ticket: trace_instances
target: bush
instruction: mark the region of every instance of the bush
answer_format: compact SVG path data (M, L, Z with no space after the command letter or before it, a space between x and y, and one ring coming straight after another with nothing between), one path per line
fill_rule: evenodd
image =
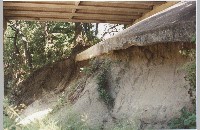
M189 112L191 111L189 111L184 107L183 107L180 112L181 112L181 116L178 118L174 118L169 121L168 126L172 129L195 129L196 127L196 116L195 111Z
M106 76L107 70L105 69L103 69L101 73L97 76L97 80L98 88L97 88L99 95L100 99L102 99L107 106L112 107L113 107L114 100L109 92L109 89L108 91L109 87L107 82L107 78Z
M185 80L189 82L190 88L188 92L189 95L190 93L190 98L192 99L192 103L194 106L193 105L194 109L196 105L196 94L195 96L196 90L196 60L195 62L196 56L196 51L195 49L191 49L189 50L180 50L180 53L183 55L190 57L190 59L191 61L186 64L185 64L184 68L186 71L186 73ZM176 129L174 128L185 129L183 128L190 129L190 128L195 129L196 127L196 115L195 111L197 110L189 111L184 107L181 110L181 116L178 118L174 118L169 121L168 126L171 128ZM196 37L193 37L192 41L195 45L196 43Z
M109 129L114 130L138 130L139 128L139 124L141 123L137 122L136 124L136 122L132 120L128 120L122 119L118 121L117 121L115 125Z
M17 125L17 121L16 120L17 118L21 119L19 115L19 112L20 114L21 110L19 110L17 106L13 107L15 106L10 105L9 101L6 97L3 101L3 109L4 107L3 112L3 128L6 129L10 130L11 129L16 129Z
M85 117L81 117L81 115L70 112L65 116L65 119L60 122L61 125L63 130L65 129L66 130L89 130L89 128L83 118Z
M92 74L100 68L101 64L105 63L104 62L100 62L97 58L94 58L89 61L89 66L87 67L80 68L80 72L82 72L87 75L88 75L88 76Z
M61 130L61 128L62 127L58 126L57 122L51 119L46 120L48 119L44 120L38 120L32 123L25 126L21 126L21 129L24 130Z

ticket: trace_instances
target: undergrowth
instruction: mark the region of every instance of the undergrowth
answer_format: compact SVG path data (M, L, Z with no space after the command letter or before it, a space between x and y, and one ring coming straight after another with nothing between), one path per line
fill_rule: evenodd
M168 123L168 126L173 129L179 128L180 129L191 129L189 128L195 129L196 127L196 93L196 51L195 49L192 49L188 50L180 50L180 52L182 55L187 56L190 58L190 62L186 63L183 68L186 70L185 80L188 81L190 87L188 91L188 93L190 96L192 104L193 104L194 110L190 111L185 108L187 107L183 107L180 112L182 112L181 113L180 117L171 119ZM196 44L195 37L194 39L193 37L192 42Z
M5 105L3 106L7 108L4 108L4 127L3 125L4 130L94 130L87 125L86 120L86 116L78 114L71 112L71 110L61 105L60 108L61 110L61 107L65 109L68 109L58 115L59 111L54 111L53 113L49 113L45 118L39 120L35 120L30 123L25 125L20 124L18 123L22 120L21 119L17 112L18 112L17 109L11 108L11 106L5 104ZM17 122L16 119L19 118L19 119ZM56 119L55 115L58 116Z
M67 115L66 113L64 117L63 115L63 119L59 120L58 123L61 127L62 130L88 130L91 128L87 125L86 120L87 120L85 115L80 115L82 114L75 113L69 110L69 112L67 112Z
M184 107L183 107L180 112L181 112L181 116L177 118L174 118L168 122L168 126L173 129L181 129L179 128L184 129L195 129L196 127L196 117L195 110L191 111L189 111Z
M63 106L64 106L69 104L65 101L65 94L63 91L61 95L59 95L57 102L57 103L53 108L53 110L49 113L54 113L60 110Z
M100 72L97 77L97 83L98 87L97 89L99 96L100 100L101 98L105 104L110 108L112 108L114 103L114 98L112 97L110 92L109 91L108 76L107 78L108 69L110 65L110 62L109 61L105 61L101 66L100 68Z
M140 125L140 123L133 120L121 119L117 121L114 126L111 127L110 130L138 130Z
M5 97L3 101L3 127L5 130L9 130L12 129L12 130L17 128L17 124L21 118L20 115L20 114L22 111L26 106L23 104L18 105L20 106L15 106L11 105L9 100L7 100L9 99Z
M99 69L101 65L103 62L98 62L100 61L96 58L94 58L89 61L89 66L87 67L80 68L80 71L89 76Z
M56 121L55 121L51 119L46 120L48 119L44 120L36 120L36 121L29 124L25 126L21 126L21 129L24 130L61 130L61 128Z
M99 59L95 58L91 60L90 59L89 65L90 63L90 66L82 68L80 68L81 72L82 72L87 75L90 76L95 73L96 74L95 72L98 72L99 73L96 80L97 80L97 86L98 84L97 92L98 90L99 98L109 107L113 107L114 100L109 92L109 88L107 76L109 66L110 68L111 61L107 60L100 61Z
M113 105L114 100L109 92L109 86L108 86L106 74L107 70L104 69L97 77L97 81L98 87L97 89L99 94L100 99L102 99L106 105L112 107Z

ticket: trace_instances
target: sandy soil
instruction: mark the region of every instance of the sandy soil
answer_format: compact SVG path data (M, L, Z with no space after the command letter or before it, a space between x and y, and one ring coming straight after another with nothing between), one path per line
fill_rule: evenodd
M188 93L189 85L184 79L185 73L183 66L190 58L183 56L179 53L179 49L187 49L192 47L192 44L171 43L166 44L159 44L141 47L131 47L125 50L114 51L114 52L97 58L94 64L98 64L104 61L111 61L110 67L108 69L107 77L109 85L109 91L114 99L114 106L111 110L105 105L103 101L99 99L99 95L97 89L97 76L100 70L96 70L92 75L88 76L81 75L78 70L85 65L80 63L77 67L73 82L75 82L80 77L85 77L85 81L75 84L76 85L84 84L80 88L72 93L76 93L72 108L73 111L87 116L87 122L92 126L101 126L107 129L118 120L125 119L134 120L140 129L153 128L167 128L167 123L171 118L180 115L179 110L185 106L189 108L191 107L191 99ZM49 89L60 88L58 84L64 83L65 93L69 87L69 81L65 80L69 65L65 62L59 67L54 67L57 68L53 71L48 71L49 75L41 75L36 81L36 79L30 84L33 84L39 80L45 79L49 79L45 85L50 85ZM34 111L30 108L38 109L44 107L46 103L48 107L53 107L53 101L56 97L53 99L49 98L49 102L44 102L41 104L36 101L32 103L33 104L24 111L25 116ZM65 75L58 79L58 75L54 75L54 71L63 75L63 72L66 72ZM41 95L37 99L42 99ZM22 100L28 102L29 99Z

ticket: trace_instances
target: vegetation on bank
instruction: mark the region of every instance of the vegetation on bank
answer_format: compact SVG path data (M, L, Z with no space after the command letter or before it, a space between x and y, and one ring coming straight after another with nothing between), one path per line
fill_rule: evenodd
M19 21L9 21L7 29L4 36L4 58L3 56L4 64L4 88L5 92L4 111L4 128L11 129L15 129L11 127L16 125L15 119L20 117L18 117L21 111L17 108L21 106L11 106L16 101L11 100L15 94L20 92L17 87L20 83L27 79L28 76L34 71L48 64L51 64L61 59L65 59L69 57L72 53L72 49L78 44L82 44L83 46L92 45L97 43L101 40L97 37L98 31L98 27L95 31L95 24L84 23L56 22L23 21L17 20ZM99 26L96 24L97 27Z
M78 126L74 129L82 128L82 124L81 121L78 121L79 118L74 117L73 121L66 121L63 126L58 125L54 120L47 121L47 120L38 121L28 126L21 126L17 125L18 121L16 121L17 118L20 119L20 113L25 107L21 108L21 106L15 106L11 105L16 101L11 100L15 93L20 93L17 87L20 83L27 79L34 71L48 64L51 64L62 59L66 59L71 55L73 48L75 48L77 44L82 44L83 46L94 45L102 40L97 37L98 31L98 24L85 23L55 22L23 21L17 20L19 21L9 21L7 29L4 36L4 71L5 79L4 86L5 90L4 113L4 129L35 129L59 129L63 128L67 126ZM61 96L56 107L54 108L53 113L65 106L63 105L64 96ZM119 25L112 25L111 28L114 28ZM75 125L76 122L81 122ZM105 32L108 33L113 33L111 32Z
M4 60L5 82L5 88L7 96L10 97L12 94L14 88L24 80L35 70L47 64L50 64L58 60L69 57L72 49L77 43L78 36L81 36L81 38L78 42L86 43L91 45L96 43L100 41L96 36L95 30L92 30L92 24L84 24L80 23L78 24L66 23L44 22L40 22L10 21L9 27L6 33L4 41ZM43 120L38 120L26 126L18 125L16 119L20 119L20 112L26 107L22 104L21 108L11 105L11 101L5 98L4 103L4 109L3 114L4 122L4 126L3 126L5 130L13 130L17 129L24 130L64 130L62 129L71 130L98 130L102 128L100 126L96 128L91 128L86 122L84 115L76 114L70 111L64 114L62 119L56 121L52 116L59 110L66 107L64 100L66 95L61 95L59 98L58 103L51 113ZM101 64L97 63L91 64L91 67L82 68L82 71L87 75L91 76L94 72L98 72L97 79L97 90L99 95L99 99L103 101L108 108L112 108L114 104L114 100L109 90L110 87L108 83L108 75L109 63L103 63ZM190 88L188 92L192 100L195 109L196 97L195 93L196 91L196 68L195 55L196 53L194 49L190 50L182 50L181 54L188 56L192 59L185 67L187 73L184 79L189 82ZM184 107L180 112L181 113L180 117L172 118L168 123L169 128L196 128L196 109L192 110L189 110ZM134 123L129 121L122 121L117 123L109 130L128 130L137 129Z
M180 50L180 52L181 54L189 57L190 58L190 62L186 63L184 67L183 68L185 69L186 73L185 80L189 82L190 89L189 87L188 94L190 95L191 101L193 105L193 109L191 110L186 109L186 107L184 107L180 110L181 114L180 117L177 117L172 119L168 122L168 126L173 129L195 129L196 127L196 51L195 49L192 49L188 50ZM196 38L195 36L192 40L193 43L196 44Z
M9 90L13 89L30 75L34 71L42 67L47 64L52 64L52 63L61 59L65 59L70 56L73 48L78 44L87 45L91 45L95 44L101 40L97 38L97 34L94 29L94 24L72 23L64 22L66 23L58 22L42 22L20 21L8 21L8 27L5 33L4 38L4 54L3 61L4 59L5 90L5 94L7 94Z

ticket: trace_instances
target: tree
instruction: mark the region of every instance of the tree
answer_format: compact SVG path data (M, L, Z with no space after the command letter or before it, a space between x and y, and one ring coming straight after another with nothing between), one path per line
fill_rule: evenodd
M58 60L68 57L71 53L72 48L77 44L76 42L78 37L82 38L84 43L91 44L89 45L95 44L100 41L96 36L93 28L93 24L78 23L60 22L52 22L46 21L42 22L38 21L9 21L8 27L5 33L4 42L4 67L5 75L11 75L6 77L13 77L8 79L11 80L5 83L7 84L12 81L12 87L24 80L31 73L35 70L47 64L50 64Z

